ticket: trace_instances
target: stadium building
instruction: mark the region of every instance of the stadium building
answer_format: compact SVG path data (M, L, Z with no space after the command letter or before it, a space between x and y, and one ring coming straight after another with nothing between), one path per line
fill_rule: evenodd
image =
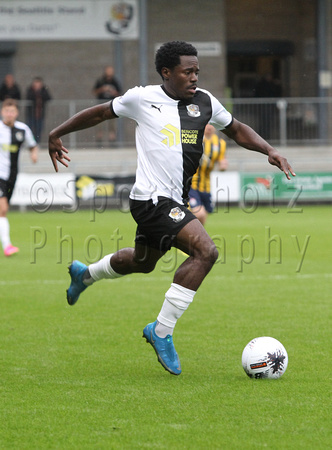
M291 99L287 103L274 100L270 103L275 115L273 129L269 138L282 144L310 140L324 144L329 143L332 137L331 121L332 75L332 0L280 0L276 2L269 0L207 0L203 2L196 0L168 1L166 6L162 0L93 1L81 0L62 2L55 0L40 1L38 8L28 6L30 1L1 1L0 28L0 80L8 73L13 73L24 94L34 75L41 76L50 89L53 99L45 128L49 129L77 110L94 103L93 86L107 64L113 65L124 90L136 85L160 83L160 79L154 68L154 53L159 44L169 40L188 40L197 46L201 65L200 86L209 89L242 119L257 128L259 90L255 89L261 77L269 74L278 84L277 92L270 97ZM133 126L125 124L120 131L121 143L131 143L133 139ZM97 32L98 15L102 14L104 36ZM89 147L91 136L83 133L82 139ZM42 142L46 142L46 131ZM133 24L132 34L128 31ZM90 21L86 27L84 20Z

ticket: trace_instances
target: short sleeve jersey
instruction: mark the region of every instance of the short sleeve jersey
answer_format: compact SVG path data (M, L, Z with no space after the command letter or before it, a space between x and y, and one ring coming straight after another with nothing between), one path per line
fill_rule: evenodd
M19 152L23 145L29 148L36 146L37 144L30 128L24 123L19 121L15 121L14 126L10 127L4 124L3 121L0 121L0 178L6 181L10 180L15 181L17 175L18 167Z
M170 198L182 204L187 204L192 177L197 170L203 151L203 138L205 126L209 122L220 131L232 123L232 116L210 92L198 88L193 98L189 101L176 100L169 96L160 85L153 85L145 87L136 87L129 90L122 96L115 98L112 102L113 111L117 116L130 118L136 122L136 135L137 163L136 180L129 197L138 200L152 200L156 204L159 196Z

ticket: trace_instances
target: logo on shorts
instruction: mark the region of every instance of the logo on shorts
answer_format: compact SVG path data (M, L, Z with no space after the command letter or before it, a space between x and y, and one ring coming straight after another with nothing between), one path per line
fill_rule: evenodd
M192 197L191 197L189 201L190 207L193 208L197 206L198 204L198 202L196 198Z
M192 117L199 117L201 114L199 108L199 106L194 104L189 104L191 105L186 106L188 115Z
M185 212L180 209L182 208L178 207L174 207L176 208L172 208L169 214L169 216L175 223L182 221L185 216Z

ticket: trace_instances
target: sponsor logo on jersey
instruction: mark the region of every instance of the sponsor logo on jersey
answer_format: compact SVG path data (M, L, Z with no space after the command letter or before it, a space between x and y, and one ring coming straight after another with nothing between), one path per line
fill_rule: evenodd
M195 117L195 118L200 116L201 114L199 108L199 106L194 104L189 104L191 105L186 106L188 115L191 117Z
M169 214L169 216L173 221L177 223L181 221L185 216L185 212L180 209L182 208L178 207L174 207L176 208L172 208Z
M19 148L19 146L14 144L3 144L2 147L3 151L8 151L6 152L14 153L18 152Z
M181 139L183 144L196 144L197 142L198 134L198 130L191 130L183 129L181 132Z
M180 130L171 124L167 124L160 132L167 137L161 141L162 143L169 147L180 144ZM181 144L197 144L198 134L199 130L195 130L181 129Z
M180 133L179 129L174 126L170 124L167 124L160 132L166 136L166 138L162 140L162 143L169 147L171 147L174 145L178 145L180 142Z

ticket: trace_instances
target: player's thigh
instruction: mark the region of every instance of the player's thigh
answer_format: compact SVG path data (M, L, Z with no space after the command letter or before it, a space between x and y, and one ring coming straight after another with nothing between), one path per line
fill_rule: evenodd
M174 246L185 252L191 256L210 259L217 259L217 255L218 256L216 247L213 241L206 231L204 227L198 219L195 219L185 225L177 235Z

